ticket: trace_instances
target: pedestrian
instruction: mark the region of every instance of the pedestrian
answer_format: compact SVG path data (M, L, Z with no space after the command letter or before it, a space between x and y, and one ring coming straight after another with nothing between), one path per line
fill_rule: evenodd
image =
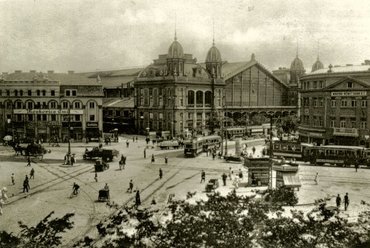
M96 171L95 174L94 178L97 183L98 181L98 175Z
M140 192L138 189L136 192L135 201L136 208L137 207L141 205Z
M318 182L318 172L316 172L316 176L315 176L314 180L317 186Z
M27 174L23 183L23 193L27 192L28 193L30 188L29 183L28 177Z
M146 148L144 148L144 160L146 157Z
M239 177L242 181L243 177L243 174L240 168L239 171Z
M206 155L208 158L209 150L209 149L206 149Z
M213 160L215 160L216 154L216 152L212 152L212 156Z
M357 161L355 163L355 169L357 173L359 166L359 165Z
M349 205L349 197L347 192L346 195L344 197L344 203L345 211L346 211Z
M256 150L256 149L253 145L252 149L253 155L255 154Z
M336 198L336 205L338 209L339 210L341 203L341 198L339 194L338 194Z
M70 159L71 162L71 166L73 166L75 162L75 158L73 154Z
M34 179L35 171L33 167L30 172L30 179Z
M26 166L31 166L31 160L29 155L27 158L27 162L28 162Z
M154 163L155 162L155 158L153 153L151 159L151 163Z
M107 183L106 183L103 189L106 191L109 191L109 187Z
M127 138L126 143L126 147L129 148L129 140Z
M229 179L232 180L232 176L233 172L230 166L229 169Z
M165 163L167 166L168 162L168 158L169 157L165 156Z
M138 137L136 135L135 140L136 138L136 142L138 142Z
M161 180L163 176L163 172L161 168L159 170L159 177Z
M201 179L200 183L205 182L205 177L206 175L204 170L202 170L201 175Z
M133 136L132 139L133 142L135 142L135 136Z
M12 185L15 185L15 180L14 173L11 174L11 179Z
M223 185L226 186L226 181L227 177L226 173L223 173L222 175Z
M131 179L129 183L129 187L127 191L130 193L132 193L133 187L133 180Z

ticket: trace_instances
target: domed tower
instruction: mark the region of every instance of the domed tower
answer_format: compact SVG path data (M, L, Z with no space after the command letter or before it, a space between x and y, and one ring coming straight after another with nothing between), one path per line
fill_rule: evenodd
M296 57L293 61L292 61L290 69L290 83L293 84L298 84L299 79L303 74L304 76L305 71L304 66L302 61L298 56L298 51Z
M216 78L220 78L221 76L222 64L222 60L221 55L215 44L214 39L213 42L212 46L209 50L207 54L206 61L206 69L212 77Z
M171 75L178 75L182 76L184 73L184 55L183 48L179 42L177 40L177 36L175 31L175 36L174 40L170 46L168 50L167 58L167 62L168 74Z
M324 67L323 63L319 60L319 56L318 55L316 62L313 64L311 72L313 72L320 69L323 69Z

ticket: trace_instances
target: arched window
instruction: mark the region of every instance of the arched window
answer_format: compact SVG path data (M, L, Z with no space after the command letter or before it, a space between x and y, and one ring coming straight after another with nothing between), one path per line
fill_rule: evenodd
M189 105L193 105L194 103L194 91L190 90L188 92L188 103Z
M18 96L18 90L14 90L14 96Z
M32 101L28 101L30 102L27 102L26 107L27 105L27 109L33 109L34 107L34 103Z
M23 96L23 90L20 90L19 93L20 96Z
M211 105L212 103L212 95L211 91L206 91L205 96L205 104L207 105Z
M58 107L58 105L56 101L50 101L49 104L50 109L57 109Z
M68 109L69 107L69 102L67 101L63 101L61 105L62 109Z
M196 102L197 106L199 103L199 105L203 105L203 92L201 91L197 91L196 94Z
M82 103L80 101L76 101L75 103L74 101L73 108L76 109L81 109L82 107Z
M158 90L159 89L155 88L153 90L153 105L156 106L158 105Z
M15 102L15 108L18 109L22 109L23 107L22 101L19 100Z

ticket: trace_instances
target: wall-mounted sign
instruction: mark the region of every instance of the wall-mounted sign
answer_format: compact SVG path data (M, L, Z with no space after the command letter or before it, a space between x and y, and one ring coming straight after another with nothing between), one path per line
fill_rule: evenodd
M15 114L68 114L83 114L83 110L77 110L71 109L70 111L67 109L60 110L58 109L33 109L29 110L25 109L14 109L13 112Z
M96 122L86 122L86 127L92 128L93 127L98 127L98 123Z
M366 96L367 94L367 92L365 91L341 91L339 92L331 92L331 96L335 97L346 96Z
M358 131L358 129L354 128L334 128L333 131L333 135L340 136L357 137L359 136Z

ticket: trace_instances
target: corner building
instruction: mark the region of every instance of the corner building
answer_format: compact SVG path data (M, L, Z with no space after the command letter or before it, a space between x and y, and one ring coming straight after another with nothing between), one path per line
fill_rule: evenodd
M81 141L87 139L99 138L102 134L102 107L103 89L100 80L87 78L76 74L72 71L68 73L55 73L51 71L44 73L33 71L28 72L16 71L12 74L2 73L0 80L0 98L1 124L2 136L7 134L22 140L41 139L46 142L50 140L67 141L70 134L72 139Z
M302 107L301 112L301 122L299 128L299 133L301 141L306 142L314 142L318 144L359 145L369 147L370 137L369 129L370 125L370 110L368 107L370 96L370 61L366 60L362 65L333 66L323 69L318 69L301 77L301 87L300 91Z

